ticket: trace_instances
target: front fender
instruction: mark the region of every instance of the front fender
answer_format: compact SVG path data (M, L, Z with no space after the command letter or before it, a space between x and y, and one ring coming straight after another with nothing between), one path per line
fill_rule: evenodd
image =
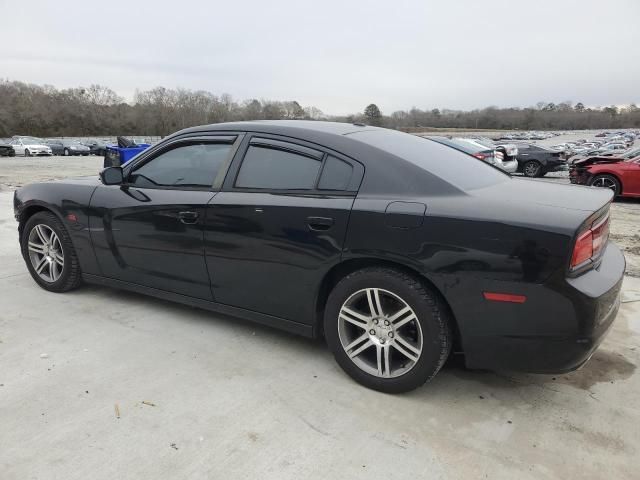
M82 182L67 181L63 182L36 183L27 185L15 191L14 196L14 215L19 224L19 230L20 238L25 224L32 215L40 211L48 211L56 215L67 229L79 260L80 266L83 272L96 274L100 273L95 257L89 231L90 200L97 186L97 182Z

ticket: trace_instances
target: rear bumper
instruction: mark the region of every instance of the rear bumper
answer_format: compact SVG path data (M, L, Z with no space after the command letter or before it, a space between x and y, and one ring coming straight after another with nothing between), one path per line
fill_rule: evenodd
M494 331L487 335L477 334L463 339L467 367L542 373L560 373L575 370L585 363L599 346L612 326L620 305L620 294L624 275L625 261L623 254L615 244L609 243L598 269L587 272L576 278L563 279L559 285L531 286L526 302L520 305L497 304L487 307L494 310Z
M569 171L569 167L566 161L549 161L544 169L547 172Z

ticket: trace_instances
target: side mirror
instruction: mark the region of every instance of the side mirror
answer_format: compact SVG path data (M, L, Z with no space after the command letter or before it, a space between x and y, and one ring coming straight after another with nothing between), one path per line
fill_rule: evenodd
M121 167L108 167L100 172L100 179L104 185L121 185L124 180L123 175L123 171Z

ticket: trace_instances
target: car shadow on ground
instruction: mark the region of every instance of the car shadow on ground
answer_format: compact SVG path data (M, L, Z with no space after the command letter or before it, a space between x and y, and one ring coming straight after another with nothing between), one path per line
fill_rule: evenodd
M452 354L430 386L408 394L410 396L432 395L434 389L438 389L438 384L448 384L452 381L468 383L488 391L502 391L530 387L537 387L549 392L559 392L558 386L563 385L582 390L592 395L592 389L596 384L611 383L629 378L636 371L636 365L625 358L622 354L608 351L600 348L580 370L564 374L552 375L542 375L467 369L464 364L464 357L460 354ZM323 339L311 339L238 318L126 291L122 291L99 286L87 286L73 293L81 295L89 295L108 298L116 298L125 311L147 309L160 309L178 322L201 323L203 329L208 330L212 337L232 331L233 335L246 336L255 336L267 343L281 349L290 349L286 356L311 355L321 362L334 362ZM109 315L111 320L122 322L121 315Z

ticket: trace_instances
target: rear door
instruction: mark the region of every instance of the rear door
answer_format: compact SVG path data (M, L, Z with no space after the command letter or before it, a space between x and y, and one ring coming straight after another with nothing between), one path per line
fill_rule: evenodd
M271 135L254 135L246 137L230 169L221 192L212 199L207 210L205 233L205 252L215 300L221 303L308 324L314 321L315 301L321 279L329 269L340 261L349 216L364 170L361 164L312 144Z
M137 284L199 298L211 300L210 282L204 259L203 225L207 204L218 191L235 150L234 144L239 137L226 135L179 139L142 157L125 170L126 180L125 185L99 186L91 199L92 215L90 221L91 235L98 262L104 276Z

